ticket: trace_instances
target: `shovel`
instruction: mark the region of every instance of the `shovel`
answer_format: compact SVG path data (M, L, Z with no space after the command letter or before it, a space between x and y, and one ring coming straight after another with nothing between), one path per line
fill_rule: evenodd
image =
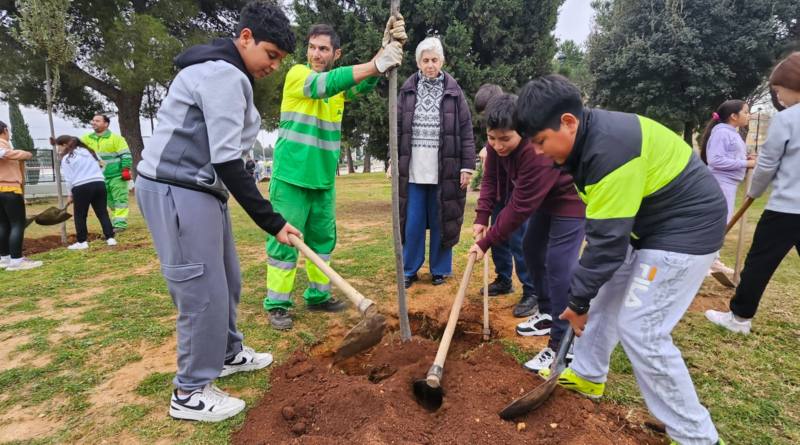
M289 234L289 241L309 259L346 295L362 314L364 318L346 334L334 356L334 363L357 354L379 343L383 337L386 324L385 317L378 313L375 303L371 300L366 298L339 275L301 240L295 235Z
M38 214L28 219L31 219L40 225L45 226L57 225L67 220L72 216L67 210L68 204L63 208L52 206L44 210ZM27 221L26 219L26 224L31 224Z
M558 350L555 360L551 365L549 378L544 382L520 398L516 399L499 413L500 417L505 420L510 420L514 418L527 413L541 406L549 397L557 386L558 378L562 372L566 367L566 356L574 339L574 333L570 325L565 333Z
M469 254L467 265L456 296L452 306L448 321L442 338L433 364L429 370L426 379L416 380L413 384L413 392L418 403L429 411L437 411L442 403L444 394L441 385L444 364L457 323L475 261L475 254Z
M727 234L736 224L742 217L754 201L751 197L747 196L739 209L730 220L726 227L725 234ZM728 288L734 288L735 284L727 275L722 272L713 272L712 275L719 283ZM740 255L741 248L739 246L737 253L737 260Z

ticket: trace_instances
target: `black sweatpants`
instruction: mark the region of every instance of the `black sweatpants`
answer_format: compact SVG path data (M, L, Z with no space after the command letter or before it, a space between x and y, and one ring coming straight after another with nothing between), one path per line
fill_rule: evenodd
M90 205L91 206L100 222L105 239L114 237L113 227L110 220L106 205L106 189L104 181L96 181L73 187L71 191L73 197L74 207L74 220L76 232L76 237L78 242L83 242L87 241L88 233L86 222Z
M0 255L5 256L9 255L13 258L21 258L26 216L26 212L23 195L10 192L0 192Z
M756 312L763 293L773 274L785 256L794 247L800 255L800 214L790 214L766 210L761 216L755 230L753 241L747 256L741 276L741 280L730 303L730 309L736 315L743 318L752 318Z

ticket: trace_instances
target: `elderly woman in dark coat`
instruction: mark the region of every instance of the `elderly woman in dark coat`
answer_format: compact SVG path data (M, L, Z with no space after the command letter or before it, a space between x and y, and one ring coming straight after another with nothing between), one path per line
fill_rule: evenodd
M463 92L453 77L441 69L445 59L439 38L431 37L421 41L416 50L416 59L419 71L406 80L399 92L398 103L400 208L401 230L403 238L404 271L406 288L419 279L417 272L424 263L426 230L430 229L429 265L433 284L440 285L452 272L452 247L458 243L462 224L466 198L466 190L475 167L475 149L470 111Z

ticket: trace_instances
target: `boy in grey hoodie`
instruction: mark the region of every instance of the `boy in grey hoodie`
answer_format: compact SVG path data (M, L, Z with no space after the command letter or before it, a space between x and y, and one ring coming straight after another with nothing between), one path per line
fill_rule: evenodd
M270 202L263 198L246 169L241 155L253 147L262 119L253 102L253 81L273 73L295 45L295 37L283 12L273 4L253 1L242 9L236 38L217 39L210 44L191 47L174 60L180 71L173 81L158 113L158 126L143 152L136 183L137 201L151 233L161 264L161 269L178 312L177 325L177 369L169 413L174 418L216 422L234 416L244 408L245 402L218 389L212 382L217 378L239 372L264 368L272 362L271 354L257 352L242 344L243 336L235 324L241 288L241 278L227 201L230 192L257 225L285 244L289 244L288 234L301 234L273 210Z

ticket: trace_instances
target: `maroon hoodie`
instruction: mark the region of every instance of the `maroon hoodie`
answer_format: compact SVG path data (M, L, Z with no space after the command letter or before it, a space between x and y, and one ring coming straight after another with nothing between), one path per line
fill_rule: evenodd
M490 145L486 146L487 153L476 211L475 224L488 225L490 217L497 203L506 203L490 229L487 236L476 243L485 253L493 244L507 240L536 210L554 216L585 218L585 206L578 196L571 176L555 167L551 159L535 153L533 145L524 137L517 148L509 156L501 157Z

